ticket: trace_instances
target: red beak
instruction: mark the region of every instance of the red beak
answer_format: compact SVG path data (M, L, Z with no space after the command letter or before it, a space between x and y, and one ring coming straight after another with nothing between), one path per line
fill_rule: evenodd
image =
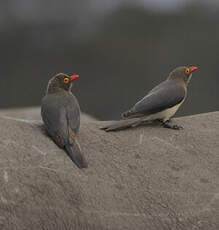
M190 70L191 73L196 71L197 69L198 71L198 67L194 66L192 66L191 65Z
M70 78L71 83L72 82L80 77L78 76L80 75L72 75Z

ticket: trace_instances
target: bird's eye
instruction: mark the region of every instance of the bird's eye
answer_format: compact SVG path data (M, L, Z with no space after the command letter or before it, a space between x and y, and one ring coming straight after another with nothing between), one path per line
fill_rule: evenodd
M65 84L69 83L69 78L64 78L64 82Z
M188 68L186 68L185 73L188 74L190 73L190 69Z

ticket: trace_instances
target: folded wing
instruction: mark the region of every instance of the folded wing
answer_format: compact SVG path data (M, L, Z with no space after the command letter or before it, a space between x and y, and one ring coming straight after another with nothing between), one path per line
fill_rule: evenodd
M128 111L122 114L123 117L126 118L140 117L149 115L157 113L169 108L170 108L178 104L184 100L186 93L186 91L184 87L180 85L172 83L172 82L167 80L156 87L149 92L143 99L138 102Z

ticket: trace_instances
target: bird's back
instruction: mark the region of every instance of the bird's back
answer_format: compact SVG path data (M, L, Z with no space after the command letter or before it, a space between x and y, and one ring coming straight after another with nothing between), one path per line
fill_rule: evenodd
M76 98L75 99L74 95L60 92L61 93L52 94L48 94L42 99L41 112L42 118L44 122L46 128L48 132L53 138L57 138L57 133L61 133L62 137L62 140L58 140L56 141L60 142L59 147L60 145L64 146L68 141L68 138L69 126L73 132L77 133L79 129L80 125L80 108Z
M128 111L122 114L123 118L139 117L152 114L157 113L163 110L171 107L176 105L182 101L183 101L186 93L186 88L176 82L174 82L171 80L166 80L161 83L155 87L143 98L138 102Z

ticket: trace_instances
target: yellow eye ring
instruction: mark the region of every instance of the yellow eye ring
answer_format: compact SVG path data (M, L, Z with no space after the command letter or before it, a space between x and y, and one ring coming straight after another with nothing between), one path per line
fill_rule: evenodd
M190 73L190 69L188 68L186 68L185 73L188 74Z
M64 78L64 82L65 84L69 83L69 78Z

